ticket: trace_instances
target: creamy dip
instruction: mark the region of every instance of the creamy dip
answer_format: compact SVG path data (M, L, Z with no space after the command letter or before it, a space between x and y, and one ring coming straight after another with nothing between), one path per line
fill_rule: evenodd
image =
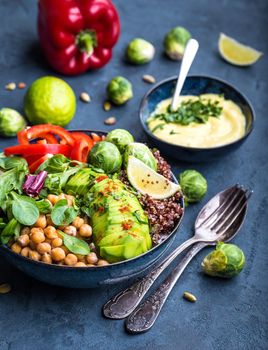
M246 119L239 106L230 100L226 100L221 95L213 94L204 94L200 96L193 96L189 95L180 97L180 102L190 100L196 100L200 97L211 102L218 100L219 102L218 106L222 107L222 111L218 118L214 117L209 117L207 123L199 123L193 122L187 125L183 125L176 123L168 123L157 118L153 118L154 115L167 112L167 108L171 103L171 98L163 100L157 105L155 110L151 115L147 121L148 127L155 136L167 142L178 145L196 148L210 148L227 144L239 139L245 134L246 123Z

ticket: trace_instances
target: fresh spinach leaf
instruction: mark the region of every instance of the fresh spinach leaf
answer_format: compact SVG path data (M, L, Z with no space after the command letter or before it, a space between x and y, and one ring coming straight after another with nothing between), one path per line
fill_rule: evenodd
M90 249L88 245L85 241L69 235L64 233L61 231L59 231L63 238L63 242L66 247L73 253L75 254L86 255L90 253Z
M52 209L51 205L49 201L45 199L41 199L41 200L35 202L38 209L41 215L42 214L48 214L50 213Z
M3 206L8 194L13 190L15 190L20 193L22 192L22 186L24 182L25 176L28 172L28 166L24 165L21 165L6 171L0 175L0 205L2 209L2 205Z
M51 174L62 172L66 171L69 167L74 167L74 165L80 168L87 166L85 163L77 162L79 161L74 161L69 159L63 155L59 154L57 154L42 163L38 169L38 172L42 170L44 170Z
M37 220L39 216L39 211L37 206L35 200L31 198L26 196L20 195L14 192L12 192L12 199L13 197L12 206L12 212L16 220L23 225L28 226L30 226L34 224Z
M66 199L61 199L54 205L52 210L51 213L51 218L53 223L58 226L65 225L67 225L71 223L77 215L78 212L71 206L69 208L68 203Z
M0 156L0 168L4 169L5 170L9 170L13 168L20 167L28 167L27 162L24 158L15 156L9 157L4 156L3 152Z
M76 173L79 169L78 167L72 167L67 170L61 173L52 173L48 174L44 186L47 191L54 194L58 194L62 193L63 189L63 188L66 184L69 178Z
M6 225L6 223L5 223L3 218L0 218L0 232Z
M1 234L1 242L6 245L13 236L16 238L19 237L21 226L19 222L15 219L13 217L12 221L11 219L7 225L6 225Z

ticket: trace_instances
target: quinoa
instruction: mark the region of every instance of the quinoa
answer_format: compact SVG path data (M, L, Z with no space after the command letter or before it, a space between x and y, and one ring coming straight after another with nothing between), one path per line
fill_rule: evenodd
M179 200L181 196L181 192L177 192L173 196L166 199L161 200L157 200L148 195L140 195L139 199L142 206L148 216L149 223L151 228L151 232L150 232L152 239L154 245L161 243L171 232L174 228L182 214L183 210L180 205ZM172 174L170 165L167 162L160 154L159 150L152 150L154 156L157 160L158 163L157 168L157 172L168 179L168 180L172 180ZM125 171L122 171L120 178L121 181L128 186L130 186L127 176Z

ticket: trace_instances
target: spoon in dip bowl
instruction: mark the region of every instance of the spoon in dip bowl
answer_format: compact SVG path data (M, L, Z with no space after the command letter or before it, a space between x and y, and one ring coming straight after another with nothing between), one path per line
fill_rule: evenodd
M179 105L179 99L181 92L183 86L188 73L191 66L198 50L199 46L199 45L198 41L194 39L190 39L187 44L184 53L180 68L180 70L179 74L174 93L171 104L171 110L173 111L177 110L177 109Z

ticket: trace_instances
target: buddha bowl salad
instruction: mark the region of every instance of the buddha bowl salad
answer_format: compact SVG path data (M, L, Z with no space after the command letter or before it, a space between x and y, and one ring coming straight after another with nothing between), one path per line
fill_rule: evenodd
M0 228L1 244L8 245L12 251L27 258L46 263L78 267L102 266L132 258L146 252L166 238L171 232L182 215L180 186L172 182L170 167L157 150L151 150L144 144L136 142L128 131L121 129L112 130L105 138L93 133L89 136L81 132L69 132L60 127L45 124L28 128L18 133L18 145L6 148L0 156L0 205L1 209Z

